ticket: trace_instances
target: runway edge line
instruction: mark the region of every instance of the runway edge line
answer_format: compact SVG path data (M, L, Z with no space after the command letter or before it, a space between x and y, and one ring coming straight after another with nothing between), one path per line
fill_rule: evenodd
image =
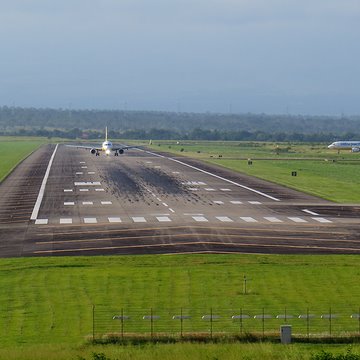
M45 174L42 182L34 208L30 218L30 220L36 220L38 215L41 204L43 197L47 181L54 158L59 144L56 144L56 146L53 153L51 157Z

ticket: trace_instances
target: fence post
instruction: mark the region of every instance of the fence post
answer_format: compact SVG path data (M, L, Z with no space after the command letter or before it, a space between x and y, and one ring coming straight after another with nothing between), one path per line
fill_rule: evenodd
M309 342L309 308L307 308L307 338Z
M181 327L180 332L180 336L182 339L183 335L183 310L181 307L180 315L181 313L180 318L180 325Z
M94 342L95 336L95 306L93 303L92 310L92 342Z
M121 336L123 340L124 337L124 312L122 307L121 312Z
M242 315L242 308L240 308L240 335L242 335L243 331Z
M151 332L151 338L153 338L153 308L150 309L150 316L151 314L150 318Z

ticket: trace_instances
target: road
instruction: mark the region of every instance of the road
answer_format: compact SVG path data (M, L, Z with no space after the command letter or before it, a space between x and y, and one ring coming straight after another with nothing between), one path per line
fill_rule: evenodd
M328 254L333 253L360 254L360 207L333 203L277 185L188 158L140 149L131 149L119 157L109 156L97 157L84 150L63 146L46 145L31 155L0 185L0 257L34 256L136 254L219 253L308 254Z

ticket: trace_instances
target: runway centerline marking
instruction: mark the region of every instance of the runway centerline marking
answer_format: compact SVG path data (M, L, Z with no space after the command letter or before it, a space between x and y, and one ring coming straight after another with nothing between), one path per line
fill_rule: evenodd
M274 197L244 185L238 183L207 171L203 170L199 168L183 162L179 160L169 157L168 157L148 151L138 149L139 151L143 151L150 154L155 156L158 157L170 160L193 169L199 171L203 173L219 179L250 191L262 196L270 199L276 201L280 201L280 200Z
M192 216L193 219L197 222L208 222L208 218L207 220L204 216Z
M33 209L33 211L31 215L30 220L36 220L38 215L41 204L43 198L46 185L49 175L52 164L58 147L58 144L57 144L51 157L41 185L38 195L37 200Z

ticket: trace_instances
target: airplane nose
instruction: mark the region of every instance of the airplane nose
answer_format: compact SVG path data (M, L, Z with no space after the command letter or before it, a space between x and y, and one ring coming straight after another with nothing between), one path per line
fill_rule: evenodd
M332 144L327 147L330 149L334 148L334 145Z

